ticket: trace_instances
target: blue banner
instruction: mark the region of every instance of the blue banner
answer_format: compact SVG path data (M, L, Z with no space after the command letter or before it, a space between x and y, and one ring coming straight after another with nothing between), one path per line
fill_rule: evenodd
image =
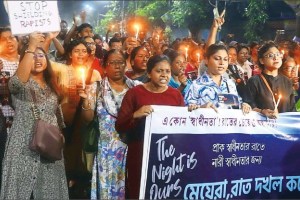
M219 110L218 114L211 109L201 109L190 112L186 108L182 107L154 106L154 111L151 116L147 117L146 124L142 173L140 193L140 199L263 199L283 199L300 198L300 117L298 113L290 113L280 114L278 120L268 119L255 112L245 116L240 110Z

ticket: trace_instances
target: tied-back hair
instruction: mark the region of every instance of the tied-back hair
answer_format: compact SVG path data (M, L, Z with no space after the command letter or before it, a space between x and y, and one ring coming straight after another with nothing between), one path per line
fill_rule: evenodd
M262 59L264 56L264 55L270 48L274 47L278 49L278 46L272 41L266 41L266 42L262 44L263 45L259 48L258 53L258 59ZM259 67L262 69L264 69L264 65L260 62L258 62Z
M164 55L156 55L151 57L150 57L147 63L147 73L151 73L152 69L156 66L156 64L163 61L167 61L171 67L170 58L169 60L168 56Z
M205 56L208 60L212 55L213 55L220 50L225 50L227 53L228 55L228 51L227 47L223 44L214 44L210 45L206 51Z
M106 68L108 65L108 60L110 56L110 55L115 54L120 54L122 56L124 63L126 59L124 53L120 50L116 49L112 49L108 51L105 55L103 59L103 66Z
M59 87L58 86L57 80L57 76L53 70L52 66L51 65L50 61L46 53L43 48L39 47L36 48L40 50L44 53L46 60L46 68L43 72L43 76L47 85L51 90L52 91L58 96L59 100L59 102L62 98L62 93ZM20 55L20 59L19 61L21 62L25 55L25 50L23 50Z
M174 49L168 48L170 49L166 49L163 53L164 55L168 56L168 58L170 59L171 65L179 55L180 56L182 55L180 54L176 51Z

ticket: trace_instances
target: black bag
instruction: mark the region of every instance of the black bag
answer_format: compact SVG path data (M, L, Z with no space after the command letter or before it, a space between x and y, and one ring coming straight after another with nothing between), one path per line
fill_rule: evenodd
M83 127L83 135L84 140L83 147L83 151L89 153L96 153L98 150L98 140L100 135L99 124L97 113L96 109L95 108L94 116L93 120L87 125ZM101 82L97 81L96 98L96 100L100 89L100 83Z
M84 152L90 153L94 153L98 151L98 141L100 133L99 129L98 118L98 117L99 116L95 115L93 120L84 128L84 141L83 148Z

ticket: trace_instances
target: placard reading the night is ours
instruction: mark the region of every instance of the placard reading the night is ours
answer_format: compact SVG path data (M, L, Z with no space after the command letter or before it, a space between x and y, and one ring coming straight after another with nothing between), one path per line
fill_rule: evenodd
M44 33L49 32L54 32L60 30L60 19L57 5L57 1L29 1L5 1L11 27L12 33L15 35L29 34L35 31L39 31Z
M280 114L278 120L268 119L255 112L245 115L239 110L220 110L217 114L211 109L199 109L189 113L185 107L154 106L154 111L146 120L143 161L140 194L140 199L162 199L166 198L173 199L279 199L300 198L300 118L300 113L288 113Z

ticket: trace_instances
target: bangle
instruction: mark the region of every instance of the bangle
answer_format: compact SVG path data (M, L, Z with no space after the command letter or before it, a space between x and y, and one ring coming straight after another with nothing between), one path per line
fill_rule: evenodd
M82 109L86 111L89 110L93 110L91 108L91 104L89 102L88 105L89 107L88 108L84 108L83 104L82 107Z
M25 53L28 53L35 54L35 52L31 51L28 49L27 50L26 48Z

